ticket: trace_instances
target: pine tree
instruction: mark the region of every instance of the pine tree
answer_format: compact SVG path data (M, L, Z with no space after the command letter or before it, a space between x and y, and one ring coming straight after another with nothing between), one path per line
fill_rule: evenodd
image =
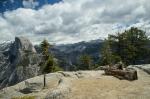
M53 72L54 62L53 58L49 56L49 57L45 64L44 65L43 71L44 73L48 73Z
M116 62L121 60L119 56L117 55L113 55L112 50L113 50L110 45L111 45L112 41L109 39L107 40L105 40L103 46L102 50L101 51L101 60L100 65L109 65L110 66L116 63Z
M111 54L112 56L111 51L109 44L109 41L107 40L105 40L104 43L102 50L102 57L101 62L102 64L100 65L105 65L109 64L110 66L111 62Z
M58 65L56 61L55 60L55 59L52 54L49 50L49 49L53 46L49 44L47 40L43 40L41 43L41 47L43 58L41 65L43 65L41 67L42 73L45 73L43 74L48 73L59 71L62 70Z
M82 55L80 57L80 64L79 69L84 70L88 70L92 68L91 66L92 60L90 56L86 54Z
M134 27L130 28L130 29L123 32L123 33L117 33L116 35L109 35L108 39L105 41L110 42L107 44L107 46L109 45L109 48L111 50L111 57L113 57L111 59L113 59L114 64L116 62L118 61L118 59L122 60L125 64L129 65L129 64L137 64L137 63L140 63L140 61L145 59L146 60L146 57L148 55L148 53L150 53L149 48L147 47L149 40L148 37L146 36L146 33L143 31L137 28L134 28ZM102 63L109 64L108 62L106 62L106 60L109 61L108 57L107 59L105 58L107 55L104 54L108 54L109 51L108 51L108 48L106 47L103 48L104 51L103 52L105 52L105 53L102 53L102 59L106 59L105 61L102 60L103 61Z
M44 58L44 60L48 60L49 56L49 49L51 46L45 38L41 43L40 47L41 45L42 54Z

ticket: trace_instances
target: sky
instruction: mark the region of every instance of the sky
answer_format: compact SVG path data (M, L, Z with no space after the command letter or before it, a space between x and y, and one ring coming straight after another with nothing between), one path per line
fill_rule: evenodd
M0 0L0 42L8 41L10 40L14 40L15 36L23 36L27 37L34 43L40 43L43 39L47 39L51 43L59 44L63 44L74 43L82 41L88 41L98 39L102 39L106 38L110 34L114 34L120 31L122 31L131 27L137 27L146 31L148 36L150 36L150 3L149 5L150 0Z

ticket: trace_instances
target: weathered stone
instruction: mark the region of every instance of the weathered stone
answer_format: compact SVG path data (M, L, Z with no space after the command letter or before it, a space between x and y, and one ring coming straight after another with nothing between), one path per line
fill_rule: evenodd
M16 37L14 42L12 43L11 44L8 50L8 59L4 60L3 59L3 64L0 65L2 65L0 69L0 87L2 88L8 86L13 85L19 82L24 80L38 75L39 69L38 65L40 61L40 58L31 42L26 38L24 37Z
M27 81L25 81L25 85L26 87L25 88L20 90L21 93L26 94L34 92L40 92L38 91L42 90L43 86L43 83L39 83L35 82L36 83L31 83Z
M25 85L25 81L19 83L13 86L8 87L3 89L4 90L0 90L0 94L2 99L10 99L14 97L33 96L37 97L34 99L118 99L118 97L122 99L122 98L133 99L134 96L137 99L143 97L145 98L143 99L149 99L150 95L149 93L150 91L149 87L150 87L149 81L150 82L149 74L145 73L142 69L134 68L138 71L139 79L133 82L129 82L129 81L115 79L114 77L107 77L103 75L104 71L84 71L68 72L64 72L72 76L67 76L65 77L62 73L58 72L54 73L46 74L46 80L47 86L44 90L42 87L43 83L43 75L37 76L33 78L29 79L26 80L26 84ZM79 74L83 76L83 78L75 78L73 77L77 75L75 74ZM132 71L133 69L128 68L128 69L124 71ZM124 72L120 72L122 76L123 74L124 76ZM41 89L40 91L38 90Z
M104 70L108 68L110 66L106 65L108 66L100 66L94 70Z
M71 93L71 89L70 80L69 80L65 78L61 79L60 78L58 85L58 86L55 90L51 91L46 95L45 99L70 99L68 98L70 91Z

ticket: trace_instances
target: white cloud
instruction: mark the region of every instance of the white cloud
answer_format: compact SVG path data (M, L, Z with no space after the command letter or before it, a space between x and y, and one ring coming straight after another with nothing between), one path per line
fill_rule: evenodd
M29 37L33 42L41 42L42 39L47 38L50 42L55 43L73 43L81 41L86 41L94 39L102 38L107 37L108 34L110 34L114 33L120 29L123 29L128 28L132 26L136 26L142 28L147 29L147 30L149 34L150 26L150 14L148 13L150 8L149 4L148 4L150 0L124 0L126 1L118 0L65 0L62 2L57 3L53 5L46 5L41 8L38 10L28 9L35 7L33 4L34 0L25 0L24 5L28 8L20 8L16 10L12 11L9 11L5 12L3 16L1 14L0 19L0 34L4 35L0 37L0 43L4 40L13 39L15 35L16 36L20 36L20 35Z
M25 8L34 8L40 4L34 0L23 0L23 2L22 3Z

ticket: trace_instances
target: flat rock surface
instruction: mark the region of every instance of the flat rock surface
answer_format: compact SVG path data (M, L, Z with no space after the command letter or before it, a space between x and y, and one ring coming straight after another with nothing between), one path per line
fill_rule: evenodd
M98 79L99 78L86 78L75 80L72 85L72 94L71 92L72 97L69 99L150 99L150 76L148 75L144 72L140 70L138 70L139 76L139 80L131 81L115 79L117 78L110 76L104 76Z
M33 96L37 99L150 99L150 75L141 69L137 68L134 68L137 70L138 74L138 80L133 81L121 80L118 79L112 76L107 76L103 75L104 72L100 70L101 71L87 71L67 72L60 72L48 74L46 76L47 82L47 86L43 90L43 87L39 88L33 88L39 90L32 92L25 94L19 91L27 87L27 85L23 82L17 84L17 85L6 88L5 87L2 91L1 89L0 95L1 99L10 99L13 97L32 96ZM33 83L43 84L43 75L29 79L25 81L32 84Z

